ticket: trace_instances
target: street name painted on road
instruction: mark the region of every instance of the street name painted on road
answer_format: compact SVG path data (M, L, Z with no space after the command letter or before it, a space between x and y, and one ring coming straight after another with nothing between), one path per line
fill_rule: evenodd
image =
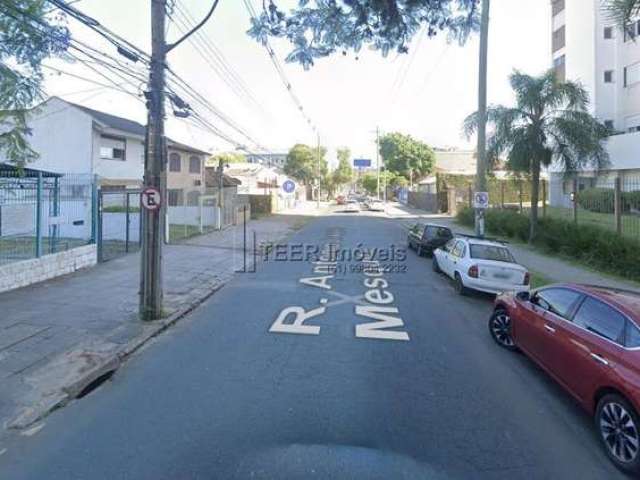
M330 304L327 298L320 298L320 307L308 310L300 306L290 306L283 309L279 314L269 329L270 333L283 333L303 335L319 335L322 327L318 325L306 325L305 322L326 313L328 307L348 302L355 303L354 311L356 316L363 317L374 321L356 325L355 330L355 337L360 338L400 341L409 341L410 337L407 332L397 329L405 326L399 314L398 308L392 305L395 299L393 294L388 290L389 284L383 276L383 270L378 262L364 252L361 262L363 266L362 270L365 276L364 285L367 289L362 296L351 297L334 291L330 281L334 278L337 267L337 263L331 254L337 250L337 244L331 243L325 245L317 262L313 262L313 276L299 279L299 283L314 288L318 288L330 295L341 299Z

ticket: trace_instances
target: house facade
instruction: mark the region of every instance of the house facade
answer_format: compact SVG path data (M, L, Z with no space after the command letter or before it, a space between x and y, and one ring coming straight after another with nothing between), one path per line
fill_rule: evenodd
M136 189L142 185L144 172L145 142L145 126L137 122L69 102L56 97L52 97L33 110L28 121L32 134L29 139L32 148L39 154L39 158L29 164L30 168L65 174L82 174L96 176L99 187L104 190ZM199 196L204 190L204 163L208 153L180 143L167 138L168 155L167 176L168 189L182 193L169 194L169 200L186 200Z
M635 19L624 30L618 27L602 8L601 0L552 0L552 64L559 80L579 81L589 93L591 113L615 132L607 141L610 163L606 171L584 171L568 176L556 165L550 169L550 204L556 206L570 207L574 178L579 190L595 187L611 188L615 179L619 178L624 188L629 189L640 182L640 18Z

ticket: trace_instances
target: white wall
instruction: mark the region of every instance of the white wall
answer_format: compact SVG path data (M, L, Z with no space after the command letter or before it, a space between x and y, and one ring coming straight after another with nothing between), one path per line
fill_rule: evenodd
M40 157L35 162L28 164L30 168L40 169L60 173L69 173L88 174L92 173L91 161L92 155L92 120L90 116L82 111L56 98L52 98L31 114L28 123L32 130L32 135L29 140L33 149L39 153Z
M607 146L610 157L612 169L635 169L640 168L640 132L634 132L610 137Z
M92 134L93 148L93 160L95 167L95 173L102 178L117 180L137 180L141 182L143 178L144 168L144 146L143 139L126 133L111 129L102 129L100 130L94 130ZM101 134L117 136L122 136L126 138L126 160L106 159L100 157Z

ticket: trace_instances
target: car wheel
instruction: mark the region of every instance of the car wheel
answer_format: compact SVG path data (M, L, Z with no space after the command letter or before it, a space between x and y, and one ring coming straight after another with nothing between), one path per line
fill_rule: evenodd
M595 424L608 456L618 468L630 473L640 473L640 434L638 428L640 428L640 422L634 408L621 396L617 394L607 394L598 403L595 416Z
M467 295L469 292L468 288L464 286L464 284L461 277L459 273L456 272L454 281L455 285L455 289L457 293L463 296Z
M440 273L442 273L438 263L437 258L435 255L433 255L432 260L432 265L433 271L439 274Z
M503 308L497 308L492 315L489 321L489 330L492 337L497 344L506 349L511 350L517 350L511 334L511 319L507 311Z

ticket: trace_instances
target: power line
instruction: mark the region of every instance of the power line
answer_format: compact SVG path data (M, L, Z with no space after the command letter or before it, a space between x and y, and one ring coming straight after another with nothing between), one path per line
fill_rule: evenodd
M317 128L307 115L301 102L295 93L292 86L271 45L267 39L265 39L263 44L266 49L273 64L295 106L296 106L305 120L315 132ZM258 21L258 16L250 0L242 0L250 16L254 22Z

